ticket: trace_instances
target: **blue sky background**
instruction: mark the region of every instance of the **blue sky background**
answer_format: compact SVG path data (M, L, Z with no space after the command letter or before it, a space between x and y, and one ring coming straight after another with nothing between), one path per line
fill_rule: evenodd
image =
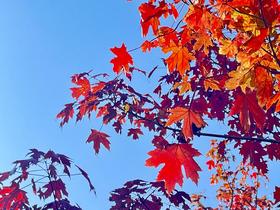
M112 73L112 67L109 62L113 55L109 52L109 48L121 45L124 41L130 49L138 46L142 41L137 8L137 2L118 1L64 0L14 0L12 1L1 1L0 12L0 93L1 97L0 110L0 137L1 141L0 168L3 171L10 169L14 160L23 158L30 148L37 148L41 150L52 149L57 152L70 156L74 161L88 172L97 191L97 196L89 192L87 185L80 177L74 177L69 184L70 198L73 202L78 202L83 209L109 209L110 205L108 199L110 191L121 186L126 181L138 178L149 180L154 180L158 170L145 167L144 163L147 158L146 153L154 148L150 144L151 137L148 133L138 141L134 141L127 137L116 135L111 128L105 126L102 130L111 136L112 148L110 152L102 150L98 156L94 155L91 144L84 144L92 128L100 129L100 122L94 118L90 121L85 120L77 124L73 122L61 129L59 125L59 121L55 119L56 114L62 109L64 104L71 101L70 90L71 85L70 80L71 75L92 69L97 73L103 72ZM160 62L160 54L154 53L144 57L139 57L140 52L134 52L136 66L149 70ZM183 188L188 192L199 189L200 192L213 192L214 188L206 184L210 173L201 173L202 180L197 187L187 180ZM155 80L151 79L144 87L142 81L139 77L134 81L136 88L144 92L154 85ZM219 132L224 131L222 124L211 124L211 132ZM201 146L201 141L206 142L210 140L201 138L196 144ZM212 193L208 201L210 204L215 199ZM203 157L200 161L202 168L205 168ZM201 150L206 152L208 144ZM163 74L167 71L163 69Z

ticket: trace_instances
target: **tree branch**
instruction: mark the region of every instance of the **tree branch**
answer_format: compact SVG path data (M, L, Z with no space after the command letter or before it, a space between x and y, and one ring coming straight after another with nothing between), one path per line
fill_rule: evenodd
M251 137L239 136L235 136L220 134L210 133L198 132L194 132L193 130L194 135L198 136L204 136L220 138L234 140L242 140L253 141L264 142L280 144L280 142L274 139L264 138ZM137 114L132 111L129 111L127 112L138 118L147 121L152 122L162 128L173 131L173 132L177 132L181 133L182 132L181 129L172 128L167 126L162 125L162 124L157 121L150 119L148 119Z
M178 27L179 27L183 20L182 18L177 24L174 29L167 33L160 34L148 41L151 42L161 37L163 37L176 31ZM132 52L137 50L141 48L141 46L137 46L139 47L136 47L132 49L128 50L128 52Z
M55 210L60 210L58 208L57 201L56 197L54 193L54 188L52 182L51 176L49 171L49 167L46 161L45 162L47 172L47 176L49 180L49 184L50 182L53 197L55 206Z
M266 142L280 144L280 142L275 140L275 139L262 138L252 137L235 136L227 135L217 134L209 133L197 132L193 134L199 137L200 136L204 136L220 138L228 139L233 140L244 140L251 141Z

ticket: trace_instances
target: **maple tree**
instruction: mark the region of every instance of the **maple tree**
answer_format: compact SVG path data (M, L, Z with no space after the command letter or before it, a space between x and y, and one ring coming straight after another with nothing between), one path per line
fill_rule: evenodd
M209 182L218 186L217 198L221 203L216 208L230 207L230 209L244 209L271 208L280 201L280 188L275 186L274 196L258 197L257 191L261 186L261 180L268 183L268 161L280 160L279 101L280 48L279 44L280 22L280 6L278 0L217 0L203 1L182 0L166 1L150 0L139 5L142 36L151 38L144 41L139 47L129 50L124 43L119 47L114 47L110 50L115 56L111 61L116 77L108 80L109 74L94 75L91 71L75 75L71 79L76 86L71 89L74 102L67 105L57 116L61 121L62 126L75 116L77 121L96 112L98 117L102 117L103 124L112 125L117 133L123 133L123 125L130 126L126 133L134 139L142 138L143 133L149 131L155 135L151 141L156 148L148 153L147 167L160 167L156 181L163 181L166 195L171 197L177 184L182 186L184 178L183 173L195 183L199 181L199 172L206 170L195 161L201 154L198 148L194 148L193 141L199 141L201 136L208 136L217 139L212 141L208 154L209 160L206 164L211 172L215 170ZM144 209L157 209L155 200L144 199L143 195L135 199L122 200L123 193L129 194L133 185L135 190L146 185L139 180L125 185L121 189L114 191L111 200L116 202L115 208L122 205L124 209L132 209L127 206L140 206ZM159 49L163 55L163 63L168 72L161 71L156 65L150 72L136 67L132 52L139 49L145 54L153 49ZM155 89L147 93L136 91L131 82L133 76L140 73L146 80L161 74ZM109 135L93 129L87 142L93 142L93 148L97 154L102 143L106 149L110 149ZM222 121L228 125L228 133L204 133L203 128L210 126L211 121ZM188 197L191 204L198 208L206 208L202 203L203 195L193 195ZM143 201L155 206L145 208ZM147 193L144 188L137 193ZM170 134L174 139L169 139ZM236 151L232 155L231 150Z
M111 209L162 209L168 202L167 208L224 209L265 209L277 207L280 201L280 186L275 186L275 191L260 197L258 193L265 183L269 183L269 171L268 162L280 160L280 125L279 121L280 101L280 43L280 3L276 0L160 0L150 0L139 5L141 32L145 39L139 47L129 49L124 43L110 49L112 56L112 78L107 73L95 74L91 71L71 76L74 87L71 88L73 102L66 104L64 108L57 116L61 121L60 125L63 126L73 118L79 121L96 113L96 118L101 118L104 125L111 125L118 134L126 132L127 136L135 140L143 137L144 132L151 132L154 136L151 141L155 148L148 152L149 157L144 165L158 168L159 172L155 182L136 180L125 183L123 187L112 191L110 199L114 204ZM184 175L195 183L199 183L199 177L206 169L211 171L210 184L216 186L217 205L212 207L204 205L207 195L179 191L175 185L183 186ZM136 50L147 53L156 48L162 53L162 65L166 68L167 72L156 66L149 71L138 68L132 54ZM93 128L86 142L93 144L93 150L97 155L100 151L100 146L110 150L110 136L100 130ZM144 79L157 81L154 89L147 93L135 90L132 79L140 74ZM211 141L207 155L209 159L204 166L198 164L197 160L201 154L199 147L195 148L193 143L208 144L201 140L201 136L209 136ZM227 133L207 133L202 130L209 127L216 121L221 121L229 127ZM18 190L14 200L19 196L23 197ZM57 196L61 197L64 191L59 191ZM4 187L3 194L9 194Z

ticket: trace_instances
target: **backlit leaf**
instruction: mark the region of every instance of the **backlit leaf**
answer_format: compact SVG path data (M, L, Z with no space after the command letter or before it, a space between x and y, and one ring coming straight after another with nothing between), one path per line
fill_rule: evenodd
M148 153L151 157L146 160L146 166L150 166L157 167L162 164L164 164L163 168L159 172L157 179L158 181L165 180L165 186L168 193L170 194L174 189L176 184L182 186L183 182L182 166L183 166L186 176L192 180L193 182L197 183L199 178L198 172L202 170L193 158L201 154L189 144L173 144L168 146L164 149L157 149L153 150Z

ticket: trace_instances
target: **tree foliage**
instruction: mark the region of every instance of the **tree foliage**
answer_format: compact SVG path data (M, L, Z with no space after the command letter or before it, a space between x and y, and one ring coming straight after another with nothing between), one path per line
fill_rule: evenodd
M2 185L0 192L0 209L5 209L18 210L22 209L29 210L45 210L50 209L59 210L57 209L65 210L71 209L76 210L82 209L77 205L71 204L68 198L68 192L65 183L65 177L83 176L85 178L89 185L90 190L96 191L95 190L87 174L83 169L76 165L75 166L77 173L71 173L71 168L73 168L73 163L70 158L62 154L56 153L51 150L45 152L35 149L31 149L26 159L18 160L14 161L14 166L12 170L4 172L0 174L0 181ZM32 205L31 203L35 201L37 198L44 201L42 206L36 204ZM30 188L32 189L33 196L30 195Z
M142 36L151 38L143 41L140 47L129 50L125 44L111 49L115 57L111 60L116 77L109 79L107 74L95 75L90 72L75 75L71 78L75 86L71 89L74 102L67 105L58 115L63 126L76 112L76 122L96 112L102 119L104 124L112 125L117 133L125 132L136 141L147 130L154 134L153 143L155 149L149 152L150 157L146 162L146 166L160 168L156 181L163 181L167 194L171 196L176 184L183 186L183 173L195 183L199 181L199 172L205 170L205 167L199 166L195 159L202 154L193 145L194 135L197 142L200 136L210 136L219 138L212 141L208 154L209 160L206 164L213 173L210 182L218 186L217 198L221 203L218 208L228 206L232 209L251 208L268 209L279 202L279 186L275 188L274 197L267 195L259 198L258 191L261 186L261 180L268 180L268 162L280 159L279 104L279 82L280 48L279 44L280 6L278 0L224 0L196 1L186 0L163 1L151 0L140 4L139 9L141 20ZM167 70L166 74L156 66L149 73L135 66L132 52L139 49L145 54L153 49L159 49L164 57L163 64ZM158 80L155 89L145 93L135 90L131 81L134 75L141 73L147 79ZM221 121L228 125L228 134L203 133L203 128L211 125L211 121ZM100 131L94 131L89 138L93 143L95 152L98 153L100 142L109 150L108 136ZM190 201L198 208L205 208L200 201L205 195L198 195ZM132 128L123 131L123 124ZM120 204L124 201L114 199ZM159 79L154 77L162 73ZM173 140L167 139L172 134ZM123 189L129 190L126 184Z
M95 112L97 118L101 118L104 125L112 126L118 134L124 133L135 141L143 136L144 132L151 132L154 136L151 141L155 148L148 152L149 157L145 166L158 168L157 182L149 182L138 180L127 182L123 187L112 192L110 199L115 203L112 209L164 209L163 200L170 204L165 208L177 207L186 209L192 206L197 209L227 208L234 209L262 209L275 208L280 200L280 188L276 185L274 193L259 196L258 192L263 186L263 182L269 183L268 162L280 159L280 133L279 129L280 93L280 45L280 6L278 0L169 0L150 0L140 4L139 8L143 42L139 47L129 49L125 44L111 48L112 58L111 62L114 76L110 77L107 73L96 75L90 71L71 76L73 85L71 89L73 101L67 104L57 116L61 121L61 127L74 117L76 121L91 117ZM206 169L212 172L210 183L217 186L217 205L209 208L203 204L203 199L207 199L207 195L193 194L176 190L176 184L182 187L184 175L195 183L199 183L199 177ZM144 70L134 65L133 51L138 50L146 53L157 48L163 55L162 63L155 67L151 66L151 71ZM110 139L108 134L93 128L86 142L93 144L93 149L96 154L100 152L100 146L110 150ZM201 140L201 136L213 137L207 156L209 159L203 167L196 162L201 154L200 149L193 146L194 141L204 144ZM140 74L147 80L157 81L154 89L147 93L134 89L132 79ZM202 132L205 127L210 127L213 121L220 121L229 126L226 134ZM160 65L166 66L167 72L161 70Z

